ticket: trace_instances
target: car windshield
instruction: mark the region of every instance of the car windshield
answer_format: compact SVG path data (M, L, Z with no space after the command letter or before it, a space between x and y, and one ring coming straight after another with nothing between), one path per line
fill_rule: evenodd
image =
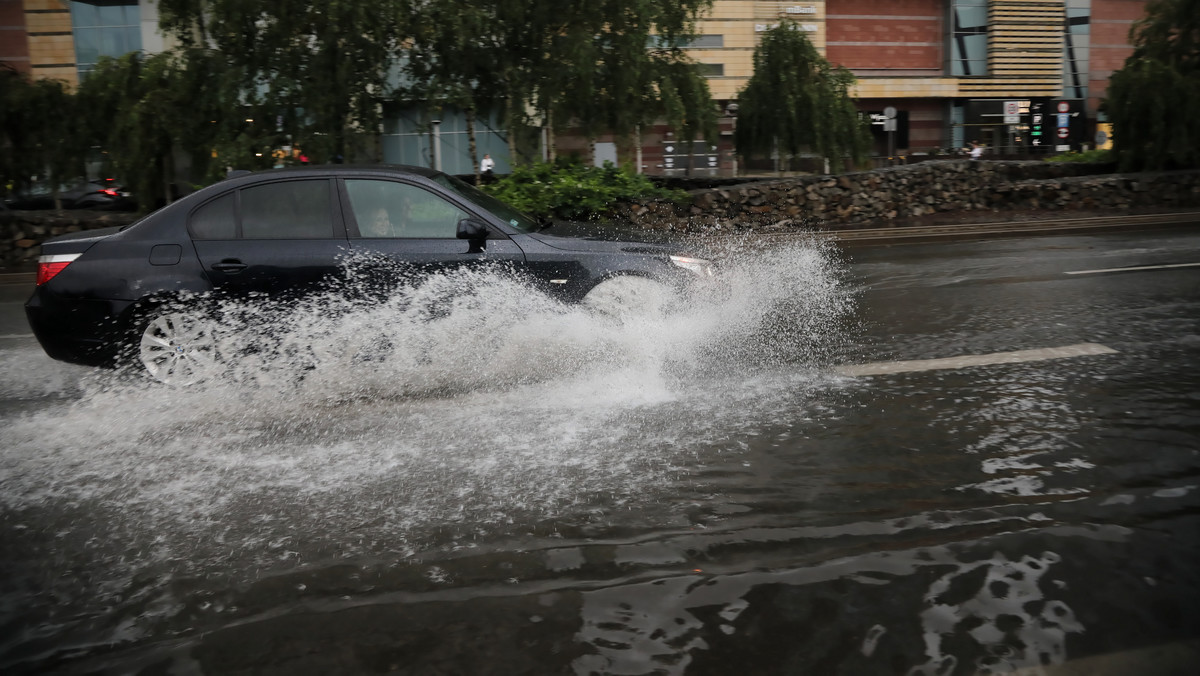
M541 228L536 220L494 197L459 179L443 174L438 174L431 179L449 189L481 208L504 220L512 227L522 232L536 232Z

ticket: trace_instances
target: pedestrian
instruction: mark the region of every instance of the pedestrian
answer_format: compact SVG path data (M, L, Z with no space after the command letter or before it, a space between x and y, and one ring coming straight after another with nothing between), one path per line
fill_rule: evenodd
M490 154L485 154L480 163L480 169L484 182L491 183L494 179L494 172L495 162L490 156Z
M970 155L970 160L979 160L983 152L983 147L977 142L972 142L971 146Z

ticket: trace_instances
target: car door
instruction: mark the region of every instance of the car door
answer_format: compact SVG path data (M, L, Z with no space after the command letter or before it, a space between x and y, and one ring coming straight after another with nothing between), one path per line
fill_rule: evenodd
M488 239L481 244L457 238L459 221L469 218L485 221L458 200L431 187L398 180L365 177L342 179L351 248L358 262L394 284L397 279L430 274L466 265L470 266L494 263L524 263L524 252L505 234L495 227L488 228ZM372 261L385 264L373 266Z
M215 290L236 295L264 293L274 297L309 293L342 276L344 260L348 252L348 243L341 217L334 181L327 178L305 178L255 184L223 194L198 207L189 217L189 229L200 261Z

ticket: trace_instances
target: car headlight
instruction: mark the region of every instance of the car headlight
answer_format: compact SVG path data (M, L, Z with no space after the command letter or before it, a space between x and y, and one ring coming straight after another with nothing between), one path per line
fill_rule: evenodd
M670 261L675 265L681 267L704 277L710 277L714 275L712 263L709 260L675 255L670 255Z

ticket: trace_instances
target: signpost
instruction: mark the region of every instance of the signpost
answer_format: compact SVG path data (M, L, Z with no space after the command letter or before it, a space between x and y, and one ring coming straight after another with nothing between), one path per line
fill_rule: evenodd
M1009 125L1013 125L1020 124L1020 101L1004 101L1004 124Z
M895 155L894 141L896 126L897 109L893 106L888 106L883 110L885 119L883 127L888 136L888 156L891 157Z

